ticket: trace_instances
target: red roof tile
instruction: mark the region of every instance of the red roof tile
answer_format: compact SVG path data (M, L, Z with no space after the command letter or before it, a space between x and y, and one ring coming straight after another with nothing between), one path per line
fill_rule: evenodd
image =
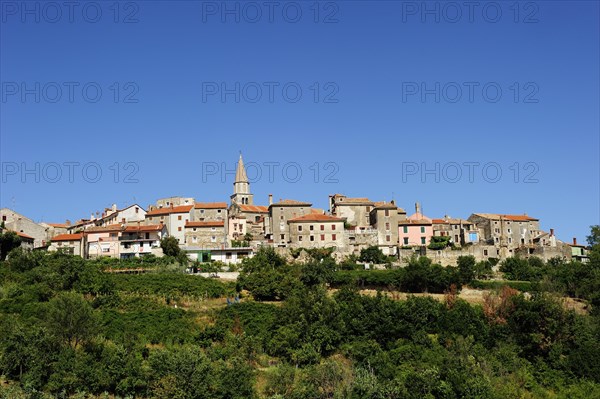
M273 206L310 206L313 204L306 202L288 199L284 199L270 205L270 207Z
M23 238L28 239L34 240L34 238L24 233L20 232L15 232L18 236Z
M267 206L249 205L239 205L241 211L245 212L258 213L268 213L268 208Z
M77 233L75 234L61 234L56 236L51 239L51 241L77 241L81 240L82 236L82 233Z
M159 224L157 225L149 225L131 226L127 226L124 230L124 232L146 232L159 231L163 230L164 226L163 224Z
M345 219L335 217L327 215L314 213L309 214L294 218L289 220L289 222L312 222L310 221L319 222L343 222Z
M168 207L158 208L147 212L146 215L147 216L165 215L175 213L188 213L193 207L193 205L185 205L181 206Z
M227 207L227 203L225 202L211 202L207 203L195 203L194 208L199 209L226 209Z

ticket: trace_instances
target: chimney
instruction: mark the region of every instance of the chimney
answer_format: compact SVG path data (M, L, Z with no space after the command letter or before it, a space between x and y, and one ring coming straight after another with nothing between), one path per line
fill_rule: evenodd
M269 201L269 205L272 205L273 203L273 195L271 194L268 195Z
M552 227L550 230L550 235L551 237L554 236L554 230Z
M415 209L416 213L420 215L421 213L421 206L419 202L416 202L415 205Z
M577 245L577 241L576 237L573 237L573 245Z
M112 204L111 210L114 212L116 212L117 208L117 205L116 204Z

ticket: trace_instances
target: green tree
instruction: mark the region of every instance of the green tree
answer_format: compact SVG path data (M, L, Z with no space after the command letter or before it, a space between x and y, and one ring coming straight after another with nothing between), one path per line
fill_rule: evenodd
M15 248L19 247L21 244L21 238L15 233L11 231L7 231L0 234L0 261L4 261L6 258L9 252Z
M178 241L175 237L171 236L167 237L166 237L161 240L161 247L163 251L164 255L169 256L176 257L176 258L180 255L181 251Z
M362 249L359 257L359 261L371 263L376 264L381 264L388 263L389 261L388 257L385 256L379 247L375 246L370 246L370 247Z
M94 334L96 327L96 321L92 308L82 295L72 292L63 292L58 295L49 302L46 318L49 329L62 343L68 345L73 348L88 341Z
M257 252L254 257L244 259L242 263L242 270L239 275L238 282L240 287L251 292L255 299L260 300L280 300L285 299L293 288L299 284L298 276L293 267L287 263L283 257L277 254L272 247L261 247Z
M457 262L458 271L460 280L462 284L469 284L475 278L476 270L476 261L474 256L468 255L470 256L462 256L458 257Z

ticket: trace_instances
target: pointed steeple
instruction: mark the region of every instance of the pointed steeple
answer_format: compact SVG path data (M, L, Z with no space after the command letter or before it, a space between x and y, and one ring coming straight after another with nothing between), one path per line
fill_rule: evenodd
M247 176L241 152L240 154L236 170L236 174L234 184L234 194L230 197L232 203L236 202L236 203L244 205L253 205L253 196L250 192L250 187L249 180Z
M240 154L238 162L236 171L235 182L233 183L248 183L248 180L242 157L242 153L240 151Z

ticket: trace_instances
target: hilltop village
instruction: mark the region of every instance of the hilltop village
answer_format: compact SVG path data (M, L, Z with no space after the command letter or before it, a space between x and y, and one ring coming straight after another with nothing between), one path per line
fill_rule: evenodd
M315 209L309 201L286 199L274 200L271 194L266 205L255 204L241 153L237 165L233 191L229 202L200 202L193 198L173 197L160 199L145 209L136 203L119 210L115 204L100 214L73 222L57 223L38 223L8 208L0 209L0 229L16 232L21 237L22 246L29 249L66 252L86 258L107 257L119 258L142 257L149 254L162 257L161 240L169 236L174 237L190 259L200 261L217 260L227 263L239 263L244 257L251 257L260 246L271 246L284 255L297 248L335 248L334 255L338 258L360 253L361 249L376 246L386 255L396 258L400 264L405 263L414 255L426 256L443 265L454 265L458 256L471 255L478 260L496 259L502 260L512 256L571 259L586 261L588 248L574 240L568 244L557 238L553 229L541 231L539 219L523 214L472 213L467 219L446 216L435 218L423 214L417 202L411 215L393 201L373 201L365 197L353 198L340 194L329 195L329 210Z

